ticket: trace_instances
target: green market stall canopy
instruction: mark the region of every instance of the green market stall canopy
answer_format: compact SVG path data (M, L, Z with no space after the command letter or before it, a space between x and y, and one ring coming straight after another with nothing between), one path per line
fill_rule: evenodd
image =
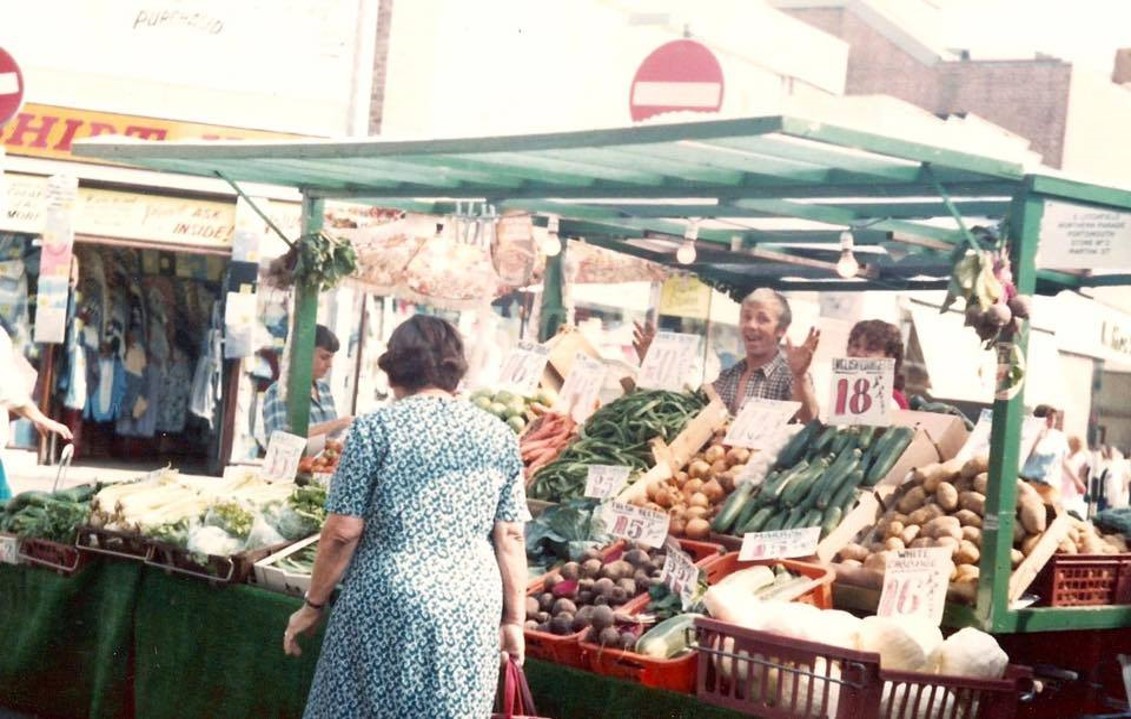
M759 285L789 290L940 289L948 282L951 249L975 226L994 227L1009 215L1012 201L1031 192L1116 211L1131 210L1131 193L1027 171L1022 162L874 134L794 117L776 116L518 136L398 141L379 139L252 142L152 142L103 137L76 143L76 155L174 172L295 187L311 198L346 200L439 215L450 214L459 202L489 202L503 211L530 211L542 225L557 216L561 234L637 257L689 270L737 297ZM1128 274L1087 269L1057 270L1039 270L1036 291L1048 294L1084 286L1128 283ZM844 232L851 232L860 274L845 279L834 271ZM695 261L679 266L675 254L692 227L697 235Z

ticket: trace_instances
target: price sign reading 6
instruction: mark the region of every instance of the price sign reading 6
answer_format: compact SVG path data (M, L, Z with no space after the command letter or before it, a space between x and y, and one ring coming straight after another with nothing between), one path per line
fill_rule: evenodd
M950 548L923 548L917 549L900 550L888 561L877 611L878 616L922 616L936 623L941 622L945 606L946 594L952 565Z
M892 397L894 378L894 360L889 358L835 358L832 367L828 423L837 425L858 424L877 426L886 426L890 424L889 410L893 402Z

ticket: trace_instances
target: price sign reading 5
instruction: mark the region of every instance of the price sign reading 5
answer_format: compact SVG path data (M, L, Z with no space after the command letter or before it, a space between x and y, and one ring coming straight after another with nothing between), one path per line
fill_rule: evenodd
M949 548L902 549L888 561L884 575L884 581L877 611L878 616L923 616L937 624L941 622L945 606L946 596L952 562Z
M620 502L613 501L608 504L606 516L610 534L651 547L659 547L663 545L668 533L669 517L666 513L651 510Z
M890 424L890 414L894 377L894 360L890 358L835 358L832 365L828 423L837 425L854 424L877 426L886 426Z

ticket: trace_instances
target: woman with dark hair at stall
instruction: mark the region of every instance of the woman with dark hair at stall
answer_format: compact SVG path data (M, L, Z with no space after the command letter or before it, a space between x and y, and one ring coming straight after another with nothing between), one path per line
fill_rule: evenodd
M892 324L878 319L858 321L851 330L847 344L847 356L861 358L890 358L895 360L895 368L892 397L899 409L908 409L908 401L903 391L904 385L904 378L902 374L902 366L904 347L899 328Z
M296 637L312 632L325 613L331 614L306 709L305 717L421 717L458 719L489 716L498 677L500 647L521 663L524 653L526 563L523 523L529 519L516 436L503 422L452 395L468 367L458 330L442 319L417 315L396 328L377 364L386 373L396 401L354 421L331 486L310 589L284 631L284 650L293 656L302 653ZM331 611L330 598L340 580L343 588Z

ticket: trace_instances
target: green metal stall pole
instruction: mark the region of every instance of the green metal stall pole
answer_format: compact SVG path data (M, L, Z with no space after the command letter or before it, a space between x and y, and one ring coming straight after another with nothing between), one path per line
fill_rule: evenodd
M555 256L547 258L543 276L543 289L539 316L538 341L545 342L555 335L566 319L566 310L564 306L564 262L568 248L568 242L559 238L562 250Z
M294 314L289 345L288 369L286 379L288 419L292 434L306 437L308 431L311 400L312 375L319 293L318 285L301 282L295 284ZM304 236L320 231L323 225L324 201L304 194L302 202L302 227Z

